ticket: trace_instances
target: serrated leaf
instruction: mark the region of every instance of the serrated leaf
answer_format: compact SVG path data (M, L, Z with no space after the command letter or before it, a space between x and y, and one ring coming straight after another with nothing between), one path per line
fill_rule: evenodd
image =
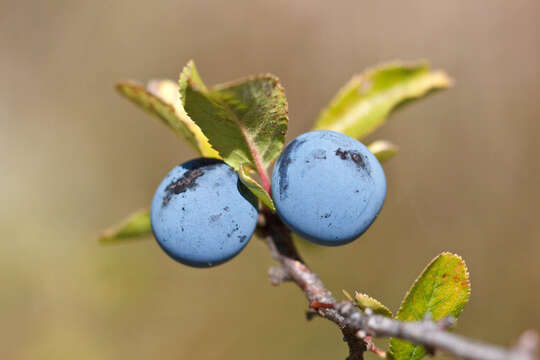
M339 92L326 109L322 111L315 125L315 129L325 129L342 132L352 137L359 138L364 137L382 125L388 115L400 105L411 100L422 97L434 90L450 87L451 81L447 74L441 71L431 71L428 65L424 63L409 65L398 62L394 62L369 70L362 74L354 77Z
M352 302L358 307L362 310L369 308L376 314L388 317L393 317L392 312L384 305L379 301L373 298L366 294L360 294L362 293L355 292L354 298L348 291L342 290L343 293L348 300Z
M396 155L399 150L398 146L388 141L384 140L377 140L370 144L368 148L377 158L381 162L387 161L391 158Z
M179 99L178 87L174 82L167 80L154 80L149 83L148 89L137 83L128 81L119 83L115 86L119 93L149 113L155 116L171 129L175 134L184 139L197 151L203 156L208 157L218 157L216 151L209 145L208 141L200 129L186 114Z
M369 308L376 314L388 317L392 317L393 315L391 311L384 305L379 301L373 298L366 294L355 292L354 299L356 304L360 309L364 310L367 308Z
M272 199L268 193L264 190L262 186L255 181L249 174L244 165L241 165L239 171L238 170L239 177L241 181L262 203L270 209L275 212L275 206Z
M287 103L283 88L276 77L272 75L261 75L234 82L207 88L200 78L193 62L189 62L182 73L179 81L181 97L184 107L191 118L202 130L209 140L213 148L217 150L226 163L238 171L242 165L256 169L262 179L265 191L269 191L270 186L266 170L271 163L279 154L283 148L288 121Z
M105 243L114 243L132 239L140 238L152 234L149 210L144 210L140 210L132 214L120 223L104 231L99 238L100 242Z
M465 263L460 256L449 253L442 253L431 262L415 282L405 297L395 318L404 321L418 321L423 319L428 312L434 320L438 320L446 316L452 316L457 318L468 301L470 293L470 284L468 271ZM393 358L397 360L418 360L426 354L425 348L400 339L390 338L390 348Z

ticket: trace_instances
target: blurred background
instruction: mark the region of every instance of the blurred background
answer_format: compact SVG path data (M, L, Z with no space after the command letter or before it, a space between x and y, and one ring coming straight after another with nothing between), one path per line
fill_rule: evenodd
M0 1L0 202L0 359L13 359L343 359L348 351L333 323L323 320L305 321L306 300L291 283L273 289L267 280L267 268L273 263L264 244L255 240L233 261L211 270L194 270L171 261L151 239L104 247L95 240L99 231L137 209L148 206L156 186L171 167L196 155L158 122L116 94L112 85L122 79L176 78L184 64L193 57L208 85L260 72L273 72L281 78L288 96L290 115L289 140L307 130L319 111L353 74L383 61L429 59L435 68L446 69L456 82L454 87L403 109L369 139L388 138L401 146L401 154L384 165L390 185L386 205L375 225L358 241L340 248L304 247L304 256L340 300L341 289L360 290L380 299L395 311L404 293L429 261L443 249L463 255L471 271L472 296L457 326L461 334L508 345L526 328L540 329L540 223L540 146L539 1L416 1L412 2L324 1L87 1L51 0L18 2Z

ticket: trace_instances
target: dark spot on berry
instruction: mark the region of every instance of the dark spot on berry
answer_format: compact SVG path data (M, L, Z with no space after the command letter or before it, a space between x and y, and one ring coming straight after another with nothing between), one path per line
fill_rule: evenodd
M352 160L356 163L363 163L363 159L361 155L356 153L352 153L351 156Z
M238 236L240 244L241 243L242 243L246 241L247 237L248 236L243 235L242 236Z
M239 230L239 225L237 224L235 224L234 227L231 232L227 234L227 237L230 238L235 232Z
M185 192L189 189L193 189L197 186L196 179L200 177L204 174L203 170L199 168L194 168L196 169L191 169L185 172L183 176L179 179L172 181L165 189L166 194L163 199L162 206L166 206L170 200L173 195L177 195Z
M348 150L343 150L339 147L335 152L336 156L340 157L343 160L347 161L351 161L360 169L364 171L370 175L370 171L369 166L364 156L360 153L356 151Z
M210 216L209 220L211 221L209 222L215 222L220 218L222 214L220 214L222 213Z
M325 218L326 219L330 217L331 215L331 213L326 213L323 215L319 217L321 218Z
M228 211L231 209L227 206L223 208L223 210L228 212Z
M347 160L347 158L348 152L344 151L343 151L339 148L338 148L335 153L338 156L343 160Z

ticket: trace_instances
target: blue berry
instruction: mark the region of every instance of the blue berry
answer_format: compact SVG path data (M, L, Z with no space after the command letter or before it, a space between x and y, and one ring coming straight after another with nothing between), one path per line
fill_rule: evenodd
M183 264L195 267L210 267L223 263L237 255L246 245L250 239L256 226L258 216L257 201L253 195L240 181L235 171L221 160L206 158L199 158L182 164L174 168L160 184L153 198L151 210L151 224L154 235L159 245L169 256Z
M275 165L272 180L272 193L278 214L285 224L300 236L315 243L330 246L342 245L351 242L362 234L372 224L382 207L386 193L386 182L384 172L376 157L360 142L344 134L325 130L319 130L306 133L298 137L288 144Z

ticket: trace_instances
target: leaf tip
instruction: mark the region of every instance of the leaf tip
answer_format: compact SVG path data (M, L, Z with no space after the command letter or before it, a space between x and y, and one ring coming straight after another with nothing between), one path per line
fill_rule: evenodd
M389 141L385 140L376 140L367 147L376 157L381 163L395 156L399 151L399 146Z
M342 292L346 298L350 301L354 301L353 297L351 295L347 290L343 289L342 288Z
M435 89L439 88L440 89L450 88L454 86L455 82L445 71L441 70L436 70L432 72L433 82L433 84Z
M123 95L125 94L125 88L128 87L132 87L139 86L141 85L135 82L136 81L128 80L121 80L123 81L119 81L114 84L114 89Z
M142 209L133 213L119 223L108 228L101 232L98 236L98 242L102 244L114 244L122 240L127 240L141 238L151 234L150 215L148 209Z
M98 236L98 242L102 244L108 243L108 242L111 238L113 236L113 232L109 229L102 231Z

